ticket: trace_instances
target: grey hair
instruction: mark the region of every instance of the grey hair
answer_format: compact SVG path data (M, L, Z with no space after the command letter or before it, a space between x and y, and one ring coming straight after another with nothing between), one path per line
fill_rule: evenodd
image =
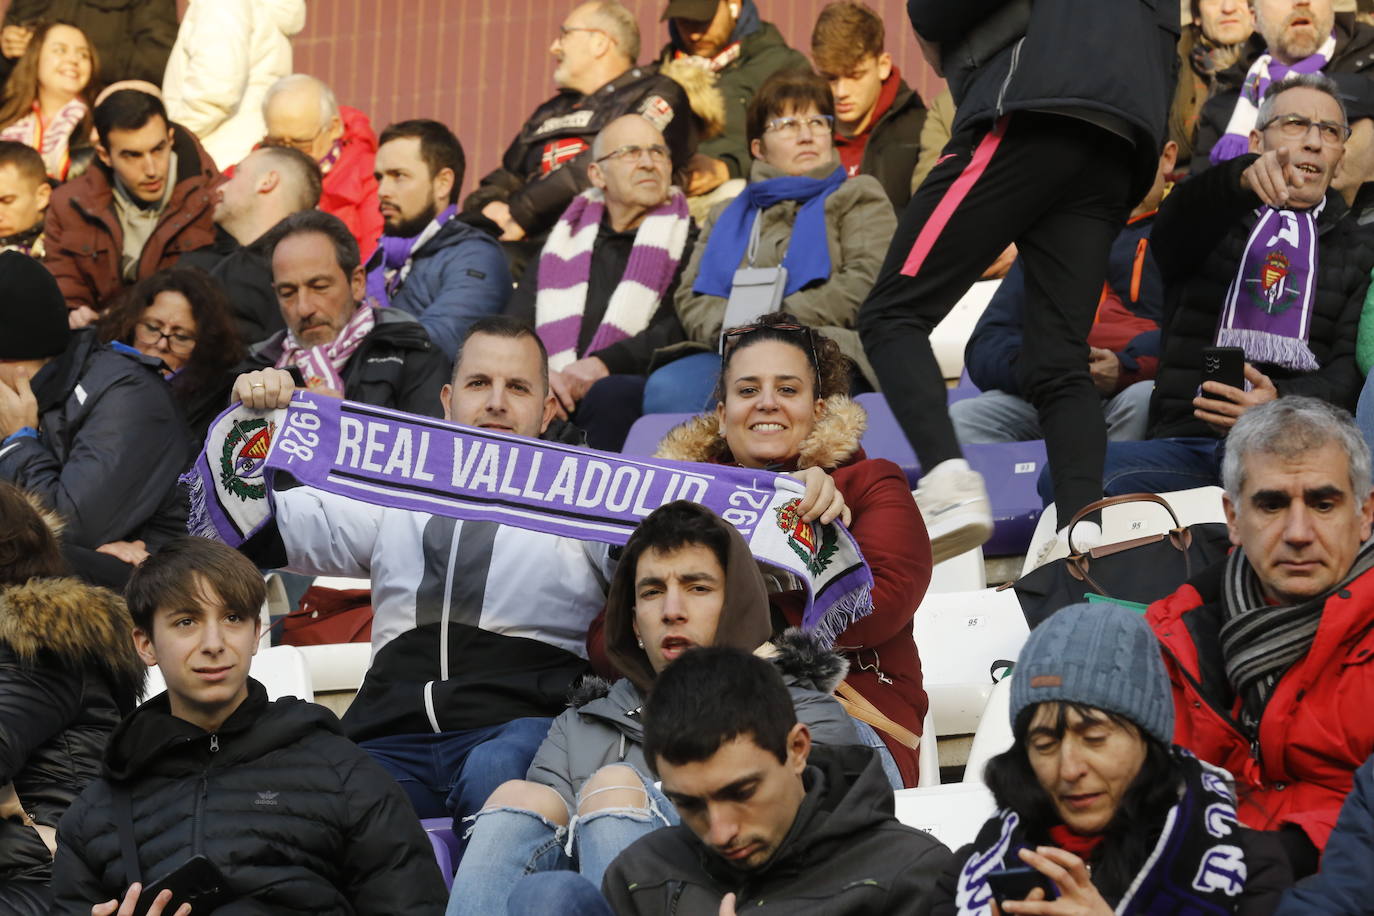
M1312 89L1325 93L1335 100L1340 110L1342 123L1348 125L1348 117L1337 83L1329 77L1319 72L1312 73L1292 73L1282 79L1271 83L1267 88L1259 106L1256 123L1257 126L1267 125L1274 117L1274 109L1278 95L1291 89L1298 88Z
M1226 439L1221 473L1224 490L1238 509L1246 481L1245 458L1250 455L1266 455L1289 460L1333 442L1342 448L1348 459L1350 482L1356 501L1356 512L1371 490L1371 455L1369 447L1347 411L1324 401L1312 397L1286 396L1247 410L1232 428Z
M337 99L330 87L323 81L311 75L300 73L294 73L280 78L267 89L262 102L262 110L264 121L273 99L282 92L299 86L310 85L315 87L319 94L319 125L322 130L335 117L340 113Z
M640 36L637 18L634 13L617 0L593 0L591 7L592 13L600 19L608 36L612 38L622 52L629 60L632 65L638 61L641 48Z

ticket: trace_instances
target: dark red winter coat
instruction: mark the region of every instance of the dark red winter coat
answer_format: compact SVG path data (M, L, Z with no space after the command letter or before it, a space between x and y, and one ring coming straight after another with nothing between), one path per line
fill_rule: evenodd
M366 264L376 246L382 232L383 222L379 209L378 186L374 173L377 139L366 114L347 106L340 106L340 115L343 122L342 151L339 159L324 177L319 209L341 219L358 242L362 263Z

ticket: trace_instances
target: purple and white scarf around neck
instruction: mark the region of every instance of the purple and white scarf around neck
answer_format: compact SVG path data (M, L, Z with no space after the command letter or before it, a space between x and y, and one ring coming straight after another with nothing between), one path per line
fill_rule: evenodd
M1209 159L1213 166L1249 152L1249 132L1256 127L1260 103L1269 85L1293 73L1314 73L1322 71L1334 53L1336 41L1334 32L1313 55L1287 66L1276 60L1267 52L1258 57L1247 73L1224 134L1214 145L1209 154Z
M375 328L376 318L372 304L365 302L357 306L353 315L331 343L308 348L303 347L289 330L284 338L282 354L275 364L276 368L297 367L307 388L321 386L342 393L345 386L341 374L345 365L363 341Z
M1259 218L1250 234L1236 275L1229 288L1215 338L1216 345L1243 347L1248 362L1275 365L1296 372L1314 372L1320 367L1308 344L1317 277L1317 219L1326 201L1311 210L1274 209L1266 206L1259 209Z
M418 235L410 237L393 236L384 234L380 237L377 248L382 254L382 261L366 276L366 295L380 307L389 307L393 296L399 291L412 267L412 253L434 237L457 212L457 205L451 204L437 215Z
M549 354L549 367L558 372L582 356L577 349L583 319L593 252L606 207L603 191L594 187L578 195L564 212L550 234L540 255L535 313L536 329ZM627 266L585 351L588 355L641 332L648 324L669 286L680 262L690 228L691 219L684 194L674 186L667 201L647 214L637 229Z
M270 522L275 510L273 490L276 471L284 471L301 484L376 505L467 520L488 520L569 538L624 544L641 520L659 506L681 498L699 502L736 526L757 559L792 573L807 584L809 594L803 624L830 642L849 625L872 612L872 575L853 536L838 522L826 525L802 522L796 509L805 488L796 478L759 470L625 456L489 431L297 390L288 409L262 412L236 404L212 423L203 452L183 479L192 495L188 531L238 547Z

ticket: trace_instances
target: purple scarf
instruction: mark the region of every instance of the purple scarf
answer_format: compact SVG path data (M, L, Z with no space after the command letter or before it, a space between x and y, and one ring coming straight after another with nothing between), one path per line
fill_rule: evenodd
M1249 132L1256 127L1259 105L1271 82L1280 81L1292 73L1306 74L1319 72L1324 69L1335 49L1335 36L1333 32L1316 53L1291 65L1286 65L1276 60L1268 53L1262 54L1248 71L1224 134L1214 145L1208 156L1213 165L1235 158L1249 152Z
M1317 218L1325 201L1309 211L1260 207L1258 220L1250 233L1238 271L1229 288L1215 339L1217 346L1242 346L1248 362L1275 365L1296 372L1312 372L1320 368L1308 345L1315 292L1317 261Z
M348 360L374 328L376 323L375 312L370 302L357 305L353 315L331 343L308 348L302 347L289 330L286 335L282 353L276 364L276 368L296 367L300 372L305 385L310 388L321 386L342 393L345 387L341 374Z
M410 270L412 252L430 240L457 212L457 205L451 204L437 215L417 236L402 237L383 234L378 241L378 249L383 255L379 265L366 276L366 294L380 307L389 307L393 296L399 291Z
M211 424L203 454L183 479L190 491L192 508L187 530L238 547L272 520L274 473L281 469L302 484L376 505L469 520L488 520L565 537L623 545L642 519L657 507L678 499L691 499L716 512L739 529L756 558L798 576L810 589L803 624L833 643L835 636L872 611L872 575L853 536L838 523L824 526L800 522L796 509L805 488L797 479L764 471L694 463L634 458L484 430L297 390L288 409L260 412L235 404Z

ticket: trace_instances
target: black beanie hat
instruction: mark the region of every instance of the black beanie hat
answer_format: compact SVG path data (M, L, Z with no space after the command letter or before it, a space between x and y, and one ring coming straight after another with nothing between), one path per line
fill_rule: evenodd
M0 252L0 359L15 360L38 359L60 355L66 348L70 334L66 304L55 279L41 263L31 257L15 251Z

